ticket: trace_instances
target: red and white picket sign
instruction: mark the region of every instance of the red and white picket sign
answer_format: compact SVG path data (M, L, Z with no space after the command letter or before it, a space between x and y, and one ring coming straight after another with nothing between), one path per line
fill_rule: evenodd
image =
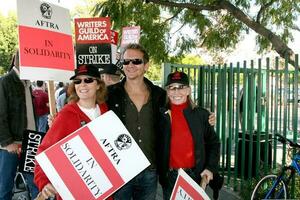
M67 200L76 199L96 199L98 200L106 198L123 185L129 181L143 170L151 164L149 162L120 120L111 110L86 125L60 141L35 157L36 159L47 176L62 198Z
M111 32L110 28L111 26L109 17L99 17L97 18L78 18L74 20L75 24L75 36L76 44L92 44L107 43L111 43Z
M139 43L140 37L140 26L130 26L128 27L123 27L122 30L122 34L121 47L125 47L127 45L131 43Z
M203 189L183 170L179 168L178 175L176 182L174 186L170 200L208 200L210 199Z
M67 81L73 75L75 66L74 53L74 48L72 40L72 35L69 11L66 9L50 3L42 2L39 0L17 0L17 7L19 36L20 58L20 79L39 80L46 80Z

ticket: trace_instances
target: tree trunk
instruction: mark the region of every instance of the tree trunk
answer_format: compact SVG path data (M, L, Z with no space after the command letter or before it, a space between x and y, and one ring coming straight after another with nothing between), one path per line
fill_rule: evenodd
M271 43L276 52L283 58L287 58L285 57L288 56L290 64L294 65L294 53L292 49L288 47L288 46L285 42L281 40L281 38L259 23L250 18L238 8L229 2L225 0L221 0L219 5L224 9L228 11L231 15L245 24L250 28L260 35L268 39Z

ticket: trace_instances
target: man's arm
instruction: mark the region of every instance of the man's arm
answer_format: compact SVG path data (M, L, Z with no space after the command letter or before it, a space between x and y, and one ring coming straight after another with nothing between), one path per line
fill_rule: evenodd
M13 143L13 136L12 136L9 128L8 109L8 102L7 98L8 94L6 89L5 91L4 80L2 77L0 80L0 145L1 147L5 147L10 144Z

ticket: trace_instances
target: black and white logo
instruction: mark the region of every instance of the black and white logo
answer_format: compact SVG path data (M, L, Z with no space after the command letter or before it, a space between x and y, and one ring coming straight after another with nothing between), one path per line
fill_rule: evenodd
M116 146L119 150L124 150L130 148L130 147L132 143L132 141L130 137L129 136L125 134L122 134L118 136L117 140L114 141L114 142Z
M47 19L51 19L52 14L53 12L52 13L52 8L49 4L45 3L42 3L40 7L40 10L43 17Z

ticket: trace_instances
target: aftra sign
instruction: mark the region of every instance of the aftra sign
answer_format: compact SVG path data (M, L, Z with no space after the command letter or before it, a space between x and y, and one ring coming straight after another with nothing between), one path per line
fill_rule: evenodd
M184 170L180 169L178 172L178 176L175 184L173 190L170 200L208 200L210 199L202 188L190 177L189 176Z
M36 159L45 173L60 195L64 199L70 200L75 199L105 199L151 164L149 162L120 120L111 110L71 134L43 152L36 156Z
M74 48L73 46L69 12L67 9L54 5L54 4L42 2L38 0L17 0L19 38L20 54L20 79L39 80L46 80L67 81L72 74L75 67L74 56Z

